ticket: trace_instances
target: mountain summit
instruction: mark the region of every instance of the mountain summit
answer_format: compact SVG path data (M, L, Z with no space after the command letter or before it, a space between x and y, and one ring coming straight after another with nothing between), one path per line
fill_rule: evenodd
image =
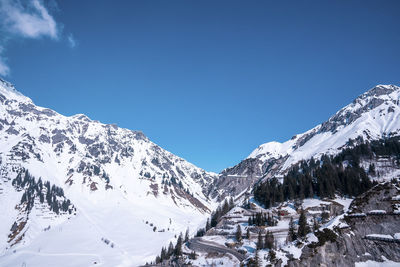
M400 131L400 87L393 85L378 85L362 94L351 103L340 110L326 121L304 133L296 135L289 140L283 143L275 142L269 142L261 145L257 148L244 160L236 166L226 169L221 173L221 177L215 181L216 192L214 190L213 196L220 195L224 196L229 192L241 192L261 178L267 178L278 175L282 175L294 164L302 160L310 159L312 157L318 157L323 154L336 154L348 145L349 140L376 140L381 138L399 135ZM247 182L240 183L230 177L243 177Z
M71 250L77 243L82 254L108 254L109 264L115 266L125 262L128 266L140 264L152 259L162 245L166 244L188 228L192 233L202 224L211 211L214 203L204 194L217 175L205 171L163 149L151 141L141 132L120 128L115 125L105 124L92 120L82 114L66 117L52 110L36 106L31 100L17 91L13 85L0 79L0 174L0 213L9 215L0 225L0 249L7 254L16 249L33 251L44 250L59 246L67 246L66 250ZM76 262L77 265L88 265L84 256L82 262ZM15 263L0 261L0 265Z
M400 87L392 85L378 85L358 97L350 104L340 110L327 121L304 133L295 136L290 140L277 146L276 142L263 144L251 153L249 157L266 159L272 156L275 158L293 153L302 155L290 161L286 166L290 165L290 162L299 160L301 157L305 159L318 154L329 152L335 153L336 149L342 146L350 139L361 137L368 139L376 139L385 136L396 135L400 128L400 121L398 118L400 111L399 100L400 102Z
M30 265L39 266L44 262L55 265L64 257L75 258L67 264L74 266L88 266L100 262L108 266L134 266L152 261L161 248L171 242L175 243L186 229L191 235L203 225L216 205L215 199L221 200L228 195L234 196L238 199L250 192L256 182L285 175L290 167L302 160L320 157L324 154L333 155L364 140L373 140L400 135L400 88L393 85L379 85L361 95L322 124L283 143L271 142L261 145L239 164L218 174L207 172L156 145L140 131L134 131L92 120L82 113L68 117L49 109L36 106L32 100L18 92L12 84L0 79L0 212L4 215L0 223L0 249L3 255L0 259L0 266L21 266L28 261Z

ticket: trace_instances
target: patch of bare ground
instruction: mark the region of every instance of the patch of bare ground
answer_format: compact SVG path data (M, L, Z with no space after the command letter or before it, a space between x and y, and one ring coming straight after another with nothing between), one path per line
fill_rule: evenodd
M205 212L210 212L209 208L208 208L203 204L196 198L189 194L187 192L176 186L174 186L175 191L179 197L187 199L192 205Z
M21 241L24 235L25 234L23 234L18 237L18 235L22 232L26 225L26 221L23 221L17 224L16 222L14 223L15 227L12 227L12 232L9 234L8 239L9 237L8 243L14 242L13 243L11 246L12 246L16 244L20 241ZM19 238L16 238L17 237Z

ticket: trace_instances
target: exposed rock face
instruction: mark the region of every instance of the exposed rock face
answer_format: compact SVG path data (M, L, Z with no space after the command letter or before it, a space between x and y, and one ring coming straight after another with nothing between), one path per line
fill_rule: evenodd
M357 98L349 105L345 107L339 111L327 121L323 123L317 128L305 135L296 143L295 148L296 149L302 146L315 135L327 132L335 133L340 127L346 127L354 122L364 114L371 110L375 109L385 103L389 104L389 108L393 109L394 106L398 106L398 97L389 97L389 95L397 91L399 91L399 87L392 85L382 86L384 85L378 85L365 93L361 95Z
M400 263L400 243L365 239L365 236L373 234L388 235L392 236L396 233L400 233L400 215L392 215L396 208L392 197L399 194L399 190L393 184L387 183L375 187L361 196L354 200L350 207L350 213L365 213L365 217L345 217L345 220L349 226L348 228L334 230L337 236L335 242L327 242L323 245L315 248L306 246L303 250L300 259L287 262L289 266L355 266L355 262L363 262L368 260L380 262L385 258ZM388 214L376 215L366 215L372 210L384 210Z
M0 214L6 214L1 218L0 229L0 251L5 252L0 258L0 266L15 266L30 265L30 255L16 255L9 250L10 245L14 245L17 251L36 251L45 248L62 247L65 243L64 233L53 228L61 223L73 231L68 236L69 244L82 245L78 250L83 255L107 254L101 264L108 266L126 265L135 266L154 259L161 247L189 228L192 232L199 227L209 215L214 204L205 194L217 175L203 170L162 148L148 139L142 132L120 128L113 124L104 124L90 119L82 114L67 117L48 109L36 106L32 100L16 91L13 85L0 79ZM64 216L49 209L41 199L41 195L32 195L30 189L20 186L29 192L29 211L19 212L16 208L26 202L23 192L13 186L12 182L22 169L28 170L31 176L61 188L79 212ZM97 245L106 237L118 249L111 249ZM46 244L36 246L41 240L46 240ZM81 266L89 265L82 258ZM56 207L55 200L51 199L52 206ZM13 235L6 238L11 229ZM140 244L132 241L140 239ZM30 210L32 215L27 218Z
M22 164L28 166L34 164L34 160L42 162L46 158L46 164L54 164L58 165L57 169L65 173L64 181L68 180L68 185L84 184L88 190L93 191L115 188L122 185L112 186L113 179L116 175L114 165L121 169L126 168L132 178L149 180L149 190L151 190L150 184L170 183L180 185L185 190L189 188L194 195L190 198L199 198L201 202L207 198L203 195L216 176L203 170L172 154L153 143L141 132L120 128L113 124L109 125L90 120L87 116L80 114L69 117L63 116L49 109L38 107L28 98L16 91L13 85L0 79L0 98L2 103L0 109L1 118L0 122L2 134L0 138L1 149L0 154L4 162Z
M262 162L257 159L248 159L243 161L239 164L231 168L226 169L220 174L219 178L215 180L214 184L210 188L210 192L211 197L219 197L219 199L222 199L228 195L237 195L244 190L250 187L261 177L262 171ZM221 192L215 189L224 189Z
M223 170L219 176L214 182L210 188L209 193L211 197L218 197L220 200L224 198L229 195L236 196L242 192L247 189L251 189L258 181L262 179L269 178L276 174L286 157L283 157L278 159L272 158L264 162L257 158L249 158L244 160L237 165L233 167Z
M284 175L290 167L302 160L307 160L313 157L317 158L323 154L329 154L333 155L338 153L344 148L349 145L349 139L354 140L353 145L362 140L375 140L389 136L397 136L400 132L400 87L392 85L379 85L356 98L353 102L343 108L325 122L304 133L296 135L292 138L284 143L274 142L265 143L260 146L251 153L249 157L234 167L226 169L221 173L221 177L215 183L216 189L213 194L218 195L236 194L245 188L233 178L232 185L230 185L227 178L235 175L246 177L243 180L251 184L255 183L261 177L265 178Z

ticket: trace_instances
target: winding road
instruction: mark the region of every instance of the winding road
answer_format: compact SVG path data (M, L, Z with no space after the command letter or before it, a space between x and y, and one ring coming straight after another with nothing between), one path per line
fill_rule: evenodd
M210 252L216 252L226 254L230 254L235 257L241 262L246 259L246 256L232 249L220 246L214 243L213 243L206 241L200 239L202 238L192 238L188 243L188 247L193 250L196 251L201 250L199 251Z

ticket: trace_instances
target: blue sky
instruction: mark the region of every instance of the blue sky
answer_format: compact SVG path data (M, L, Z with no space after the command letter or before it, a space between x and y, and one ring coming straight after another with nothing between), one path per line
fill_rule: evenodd
M14 83L21 92L32 98L36 104L51 108L66 116L84 112L92 119L107 123L115 123L121 127L143 131L149 138L164 148L207 170L218 172L226 167L235 165L259 145L268 141L284 141L321 123L360 94L377 84L400 84L400 1L108 1L19 1L0 0L0 76Z

